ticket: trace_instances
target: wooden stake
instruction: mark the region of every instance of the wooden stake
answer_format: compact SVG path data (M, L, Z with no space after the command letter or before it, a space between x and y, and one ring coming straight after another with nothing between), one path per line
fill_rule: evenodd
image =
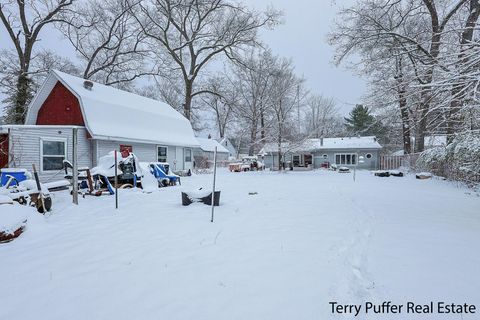
M213 169L214 169L213 176L213 186L212 190L211 207L211 221L213 224L214 220L214 209L215 191L216 173L216 169L217 151L217 147L215 147L214 152Z
M32 166L36 183L37 188L41 202L41 204L43 209L43 213L44 215L47 211L45 205L44 197L43 194L37 170L35 164L32 164Z

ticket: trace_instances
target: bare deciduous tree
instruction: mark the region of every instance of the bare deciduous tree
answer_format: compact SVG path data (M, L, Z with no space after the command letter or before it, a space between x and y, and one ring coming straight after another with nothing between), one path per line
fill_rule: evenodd
M238 93L238 100L235 109L235 114L242 123L242 126L247 129L249 141L249 155L253 155L258 149L260 143L265 143L266 139L266 132L271 122L270 120L271 116L267 111L269 107L269 97L273 72L272 66L277 63L278 58L272 54L269 50L258 52L253 51L243 58L241 63L237 63L233 69L233 84ZM260 132L260 139L257 138Z
M24 122L25 118L27 105L32 95L31 89L32 83L30 75L32 61L34 57L35 44L39 41L39 36L42 30L48 25L59 21L59 15L69 7L75 0L56 0L18 1L8 0L0 2L0 18L11 42L13 45L17 64L15 72L16 83L14 93L10 94L11 100L7 110L6 116L9 122L20 124Z
M230 80L226 75L211 77L205 86L206 89L212 93L201 96L201 100L203 105L214 113L215 122L217 127L220 138L224 137L228 126L230 125L235 106L238 104L238 91Z
M146 46L146 37L136 22L133 16L135 12L137 4L126 0L91 0L87 2L79 2L63 15L65 22L58 25L59 29L65 36L74 48L78 56L83 63L83 78L97 80L108 85L115 85L124 84L144 75L154 74L154 72L145 70L149 51Z
M274 25L277 21L279 14L272 10L262 13L251 10L241 4L226 0L214 0L210 1L198 0L152 0L139 3L140 11L135 16L145 35L150 39L160 70L167 75L174 73L180 74L184 85L184 115L191 120L192 100L196 96L205 92L195 87L196 80L202 75L202 71L217 57L223 55L234 59L238 51L250 46L257 44L257 30L262 27Z
M287 129L297 127L292 124L292 114L295 109L300 103L301 100L305 97L303 90L300 90L304 80L295 75L292 61L285 59L279 59L276 64L270 66L271 70L272 78L269 97L269 104L272 111L273 119L274 119L272 127L273 127L272 134L277 144L279 158L278 159L279 170L282 168L283 156L282 147L287 134Z
M313 95L308 98L308 100L306 104L307 108L304 121L307 134L314 138L319 138L335 136L343 125L339 121L338 108L332 98L327 98L320 95Z
M394 94L404 125L404 152L411 152L410 135L415 129L415 151L420 152L424 150L425 135L430 131L439 129L445 121L441 106L445 100L447 83L439 84L439 74L450 71L446 43L451 40L454 28L452 26L455 19L463 15L468 0L445 1L425 0L392 1L384 0L363 0L340 12L343 21L338 23L330 36L330 42L336 46L336 61L340 62L347 56L353 53L360 54L362 61L360 68L369 76L371 81L377 89L382 86L384 90L379 91L385 93L389 91ZM378 97L380 101L385 99Z

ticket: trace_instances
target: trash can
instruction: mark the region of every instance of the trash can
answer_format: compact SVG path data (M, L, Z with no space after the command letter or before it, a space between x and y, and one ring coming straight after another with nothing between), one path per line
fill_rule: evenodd
M27 180L27 170L25 169L11 168L3 168L1 169L0 170L0 186L5 186L8 181L10 177L11 176L15 178L11 185L13 186L22 181Z

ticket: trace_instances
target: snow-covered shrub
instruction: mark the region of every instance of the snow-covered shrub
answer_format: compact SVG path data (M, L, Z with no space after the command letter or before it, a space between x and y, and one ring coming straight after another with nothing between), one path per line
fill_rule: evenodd
M428 149L421 153L416 163L417 168L424 170L430 171L438 175L444 176L446 174L447 162L447 149L444 147L433 147L435 148Z
M447 150L448 158L450 162L450 166L453 174L462 180L474 182L480 180L480 132L476 131L472 131L457 135L450 145L448 145Z
M442 147L438 147L426 150L420 154L416 164L419 169L430 171L437 175L443 176L453 180L463 181L472 185L480 182L480 131L471 131L457 134L453 140L446 148Z

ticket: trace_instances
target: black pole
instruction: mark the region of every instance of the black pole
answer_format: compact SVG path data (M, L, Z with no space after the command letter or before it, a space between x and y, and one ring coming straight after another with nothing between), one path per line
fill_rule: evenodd
M214 215L215 191L216 173L216 167L217 151L217 147L215 147L214 152L214 157L213 164L214 168L213 177L213 187L211 201L211 221L213 224L214 219Z

